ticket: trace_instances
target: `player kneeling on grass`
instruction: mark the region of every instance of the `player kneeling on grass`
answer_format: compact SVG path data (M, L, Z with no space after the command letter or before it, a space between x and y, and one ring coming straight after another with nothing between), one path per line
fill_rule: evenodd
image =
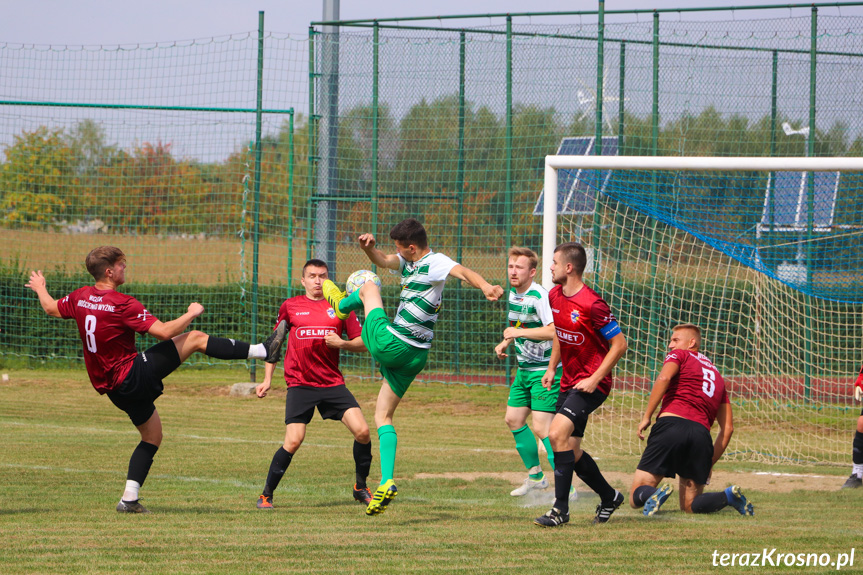
M369 428L358 403L345 384L344 378L339 369L339 349L356 352L367 351L360 336L361 328L355 314L351 312L347 319L339 319L330 305L323 297L322 285L328 276L328 268L325 262L313 258L303 266L301 281L306 293L283 301L278 313L277 324L286 323L289 329L288 345L284 360L284 377L288 387L285 412L286 431L284 445L274 453L263 491L257 502L258 509L272 509L274 492L304 439L307 425L312 420L316 406L323 419L340 420L354 436L353 452L357 480L353 488L353 498L366 505L372 500L366 483L372 460ZM270 388L276 363L266 363L264 381L255 389L259 398L265 397ZM348 341L341 337L347 331Z
M87 269L95 280L95 285L80 288L59 300L54 300L47 291L45 278L40 271L32 272L27 286L38 295L40 303L49 316L76 320L82 342L86 368L93 386L101 394L106 394L112 403L127 414L140 433L141 439L130 459L125 490L116 508L117 512L142 513L148 512L138 501L139 490L147 476L155 455L162 441L162 424L153 402L163 393L163 379L175 370L193 353L198 352L218 359L265 359L275 362L286 332L283 324L263 343L254 345L231 339L211 337L200 331L182 332L205 310L199 302L190 304L186 313L174 320L162 323L134 298L116 291L125 281L126 257L118 247L104 246L90 251L85 260ZM140 353L136 353L135 332L150 334L161 342Z
M663 367L652 389L646 410L637 430L639 439L644 440L643 432L651 425L652 415L661 402L662 406L636 471L630 494L632 508L643 508L643 515L652 517L673 491L672 484L658 485L664 477L679 477L679 507L687 513L710 513L731 505L742 515L754 515L753 507L742 494L738 486L731 486L721 492L703 493L713 466L725 451L733 431L733 418L724 380L710 360L699 352L701 340L700 328L691 324L684 324L674 327ZM715 442L711 443L710 429L715 419L720 427Z
M514 437L516 448L529 474L522 485L511 491L512 496L526 496L531 490L546 489L549 483L540 466L539 452L534 434L544 445L553 471L554 467L553 451L548 437L549 427L556 411L556 404L559 393L562 367L558 367L556 378L549 390L542 387L542 377L546 371L551 354L554 335L553 319L548 297L548 291L534 281L537 270L538 258L536 252L527 248L513 247L509 249L507 270L511 287L508 296L508 326L503 333L503 339L494 349L496 356L501 359L507 358L506 349L514 343L518 364L518 371L510 389L505 416L505 421ZM529 414L532 419L532 430L526 425ZM572 489L571 499L576 496Z
M392 228L389 238L394 239L397 253L388 255L377 249L373 234L363 234L358 237L359 246L376 266L400 271L402 289L399 306L394 321L390 322L383 310L380 288L373 282L367 281L349 296L329 280L323 286L324 294L339 317L346 317L351 311L364 309L365 321L362 328L362 338L371 355L379 364L384 380L376 402L375 417L378 432L381 468L381 482L366 510L367 516L383 513L398 492L393 480L397 443L396 431L392 424L395 410L411 383L425 366L447 278L453 276L482 291L488 301L495 301L503 295L502 287L490 284L477 273L461 265L442 254L431 251L425 229L419 221L409 217Z

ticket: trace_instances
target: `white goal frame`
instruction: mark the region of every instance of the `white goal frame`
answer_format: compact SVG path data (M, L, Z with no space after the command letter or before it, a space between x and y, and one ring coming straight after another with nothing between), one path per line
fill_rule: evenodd
M553 287L550 269L554 248L558 245L557 228L558 169L642 170L653 171L661 170L682 171L744 171L777 172L783 171L806 172L834 171L843 172L863 172L863 157L706 157L700 156L678 157L654 156L568 156L548 155L545 160L544 183L545 194L543 215L542 266L542 284L547 290Z

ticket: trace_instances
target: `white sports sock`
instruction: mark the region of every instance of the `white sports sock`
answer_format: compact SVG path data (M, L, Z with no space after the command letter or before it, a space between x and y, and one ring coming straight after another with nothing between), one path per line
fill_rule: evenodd
M853 464L852 473L852 474L857 476L859 478L863 478L863 464Z
M139 490L141 486L138 482L131 480L127 480L125 490L123 495L122 500L129 502L137 501L139 497Z
M248 359L265 359L267 356L267 352L265 347L262 342L258 344L250 345L248 355Z

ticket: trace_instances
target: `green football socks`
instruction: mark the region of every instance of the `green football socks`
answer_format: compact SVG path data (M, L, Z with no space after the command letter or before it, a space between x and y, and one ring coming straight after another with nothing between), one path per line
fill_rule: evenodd
M339 302L339 310L343 313L348 313L354 311L363 309L363 303L360 297L359 288Z
M515 440L516 448L527 470L530 470L539 466L539 456L536 442L533 433L526 424L517 430L512 431ZM540 479L543 475L541 471L539 474L531 475L531 479Z
M393 425L385 425L378 428L380 458L381 470L381 484L383 484L388 480L393 479L394 473L394 468L397 446L397 435Z
M553 471L555 469L554 460L553 449L552 449L550 441L548 437L546 437L541 440L546 450L547 457Z

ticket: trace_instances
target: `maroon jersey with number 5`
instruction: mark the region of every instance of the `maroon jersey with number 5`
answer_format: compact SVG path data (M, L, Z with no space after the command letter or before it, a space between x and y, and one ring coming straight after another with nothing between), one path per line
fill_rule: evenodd
M93 387L101 394L114 390L125 380L137 352L135 344L135 333L146 333L157 320L136 298L111 290L102 290L87 285L58 300L58 310L63 318L75 320L82 340L86 368Z
M677 362L680 371L673 377L663 398L660 413L668 412L702 424L709 430L715 420L720 405L729 402L723 377L709 359L703 354L686 350L673 350L667 354L664 364Z
M284 364L284 373L287 386L331 387L344 384L344 378L339 369L339 350L327 347L324 340L327 333L334 333L340 336L346 331L349 340L361 335L361 328L356 315L352 312L346 320L338 319L329 303L325 299L313 300L303 294L284 301L280 308L276 324L285 319L290 330Z

